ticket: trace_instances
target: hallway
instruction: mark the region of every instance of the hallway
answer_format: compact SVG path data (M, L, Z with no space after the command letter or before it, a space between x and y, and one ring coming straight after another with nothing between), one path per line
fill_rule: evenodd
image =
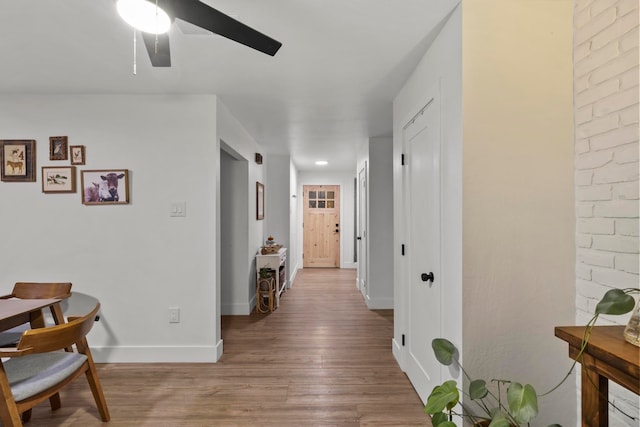
M391 353L392 311L368 311L355 286L355 270L305 269L299 271L294 286L283 295L280 308L268 315L223 316L224 355L217 364L119 364L99 365L99 372L112 417L108 426L414 426L429 425L421 403L407 378L398 367ZM62 396L62 409L51 414L46 403L35 409L29 426L102 426L85 382L77 380Z
M311 425L352 426L379 425L426 425L427 416L423 412L422 404L406 377L400 370L391 352L391 340L393 332L393 314L391 310L369 312L356 288L355 270L319 269L300 269L293 287L284 294L280 308L269 315L245 317L237 316L223 318L223 335L225 351L220 363L230 368L246 367L251 372L250 389L264 389L258 400L259 412L263 417L252 422L271 422L275 425L307 426ZM233 405L241 405L241 401L235 401Z

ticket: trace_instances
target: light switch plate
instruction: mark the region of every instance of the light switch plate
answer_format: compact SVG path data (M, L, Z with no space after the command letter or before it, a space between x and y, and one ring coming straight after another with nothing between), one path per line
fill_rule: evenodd
M171 203L170 213L170 217L186 217L186 202L175 202Z

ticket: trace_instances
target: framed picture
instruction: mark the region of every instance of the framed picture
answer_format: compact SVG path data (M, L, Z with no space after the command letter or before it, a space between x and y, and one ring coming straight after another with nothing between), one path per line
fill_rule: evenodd
M36 182L36 140L0 140L0 180L8 182Z
M85 165L85 146L81 145L76 145L74 146L70 146L69 148L71 161L70 161L72 165Z
M42 189L43 193L76 193L76 170L75 166L65 166L63 167L42 167Z
M50 138L50 160L68 160L68 136L55 136Z
M264 184L260 183L261 182L256 182L256 197L257 217L256 215L257 220L264 220L264 199L265 191Z
M82 203L86 205L129 204L129 181L127 169L106 169L102 170L81 170Z

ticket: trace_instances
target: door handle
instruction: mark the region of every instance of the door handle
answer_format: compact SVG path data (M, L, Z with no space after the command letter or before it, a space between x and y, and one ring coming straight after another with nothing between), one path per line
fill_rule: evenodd
M357 236L356 238L357 240L361 240L363 239L359 236Z
M426 273L422 273L421 276L421 280L424 282L429 282L433 283L434 281L434 276L433 272L429 272L428 274Z

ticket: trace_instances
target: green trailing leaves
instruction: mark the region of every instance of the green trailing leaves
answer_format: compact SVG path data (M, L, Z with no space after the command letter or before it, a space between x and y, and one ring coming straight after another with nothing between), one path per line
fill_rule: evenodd
M506 413L502 411L496 411L496 412L493 416L491 421L488 427L511 427L511 424Z
M612 289L607 291L596 307L596 314L620 315L625 314L633 310L635 306L635 301L633 297L624 291L619 289Z
M442 364L447 366L452 365L456 351L456 347L449 341L445 339L441 338L437 338L432 341L432 346L436 359Z
M486 387L486 381L480 379L478 380L474 380L470 383L469 390L469 395L472 400L482 399L486 397L488 393L488 389Z
M524 386L516 382L510 384L507 390L507 397L510 413L518 423L523 424L528 423L537 416L538 412L537 396L534 388L528 384Z
M445 411L444 409L450 410L459 402L459 393L456 381L450 380L440 385L435 387L428 398L425 408L425 412L429 414L434 414Z
M447 415L446 414L442 412L438 412L438 413L433 414L431 419L433 427L446 427L450 422Z

